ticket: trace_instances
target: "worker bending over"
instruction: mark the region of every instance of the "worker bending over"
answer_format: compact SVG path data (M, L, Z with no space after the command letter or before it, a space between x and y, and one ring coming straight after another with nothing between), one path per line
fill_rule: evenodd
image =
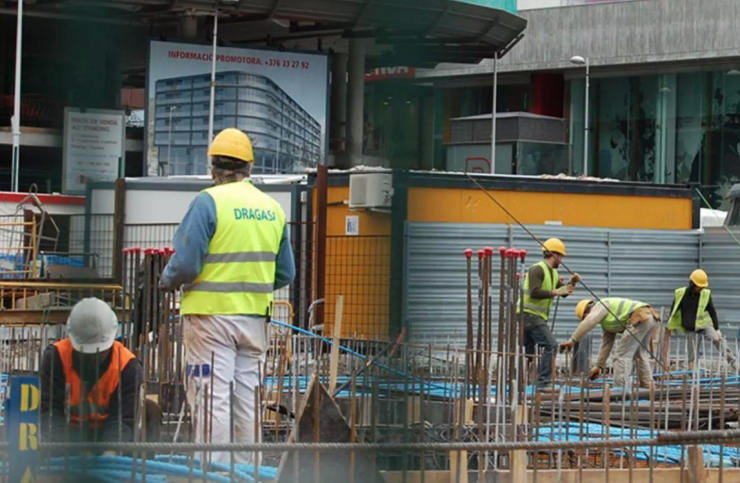
M218 134L209 148L214 186L204 190L194 199L174 236L174 254L163 272L162 285L167 289L183 288L180 310L182 316L187 366L187 398L195 417L196 441L229 442L233 423L234 443L255 443L256 419L255 393L260 381L260 368L268 347L268 323L272 308L274 291L290 284L295 276L294 258L288 236L285 213L277 202L254 186L249 180L254 160L252 145L247 135L237 129L229 128ZM235 463L250 463L253 455L249 452L235 454ZM229 452L211 454L212 462L230 462ZM231 387L233 382L233 414ZM206 391L212 380L214 386Z
M561 344L561 350L568 351L580 340L598 325L602 326L602 341L596 365L592 368L589 375L592 380L597 378L601 372L606 370L606 362L612 350L617 334L622 334L614 358L614 371L613 386L619 388L626 387L627 378L631 374L633 359L637 363L639 387L652 388L652 370L650 364L650 347L652 334L658 324L659 316L652 307L645 303L624 298L608 297L596 302L589 299L581 300L576 307L576 315L582 321L568 341Z
M142 367L133 354L115 339L118 331L118 321L115 313L106 302L95 298L86 298L77 303L72 309L66 325L68 337L48 347L44 353L41 366L41 433L47 440L59 442L132 442L134 435L134 417L143 376Z
M708 287L708 277L705 271L698 269L691 272L689 285L675 290L671 314L668 324L668 329L672 331L679 331L686 334L687 340L690 369L693 370L698 351L697 335L712 342L736 372L738 368L737 361L734 355L725 342L720 331L718 317L711 296L711 291Z
M523 312L524 334L524 344L532 353L534 346L540 346L543 350L538 369L537 386L540 390L550 390L552 385L555 358L558 346L557 341L548 326L549 314L554 298L559 296L566 297L574 291L576 281L580 280L579 274L574 274L569 284L563 284L560 280L557 270L566 254L565 246L561 240L552 238L543 243L543 250L544 260L533 264L529 269L524 282L523 291L523 304L517 304L517 313Z

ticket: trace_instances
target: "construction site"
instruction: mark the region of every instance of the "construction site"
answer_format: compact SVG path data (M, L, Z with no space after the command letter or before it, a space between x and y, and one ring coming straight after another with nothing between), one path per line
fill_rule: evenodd
M277 293L269 326L269 344L255 397L254 443L215 443L195 432L192 415L213 403L207 381L195 407L186 403L187 374L179 309L181 293L163 290L159 279L173 252L171 241L176 223L127 223L143 215L156 217L169 209L146 202L165 185L195 194L202 184L190 182L121 180L91 190L95 206L105 206L104 197L113 198L113 214L87 213L80 216L79 231L67 231L60 251L62 215L53 215L37 193L27 194L3 223L2 336L3 431L8 439L2 446L4 477L10 478L18 441L10 433L31 422L39 427L35 472L42 481L85 475L107 481L306 481L440 482L495 481L732 481L740 472L737 372L708 341L699 347L695 365L687 362L686 338L666 330L673 288L684 286L692 269L701 266L710 276L723 331L733 353L738 353L732 276L738 248L731 227L691 230L694 203L690 189L671 188L654 201L665 206L652 212L648 207L657 195L654 187L629 187L634 194L561 194L563 186L587 190L594 181L530 178L528 192L511 191L517 181L481 175L404 173L370 169L336 172L322 168L304 177L254 181L288 208L297 275L293 285ZM50 442L43 435L67 430L64 423L36 412L31 420L17 419L25 382L38 373L45 347L65 337L70 309L84 297L97 297L113 307L120 325L117 340L134 352L143 365L144 381L136 407L133 441ZM583 298L629 297L649 302L661 316L648 348L654 387L642 389L632 376L622 388L615 386L609 369L598 378L589 378L598 334L581 340L576 351L556 354L552 392L535 388L540 352L526 351L521 307L527 270L543 258L540 243L557 235L569 248L560 270L565 279L578 272L575 295L553 305L550 323L560 343L576 328L575 302ZM620 204L642 203L641 215L625 219L625 228L547 226L530 217L543 217L507 200L524 193L534 197L588 197L596 208L612 209L598 197L622 197ZM359 235L340 234L351 206L374 179L393 176L393 213L354 210L362 227ZM450 196L482 211L428 211L423 199L431 194ZM665 208L685 215L662 230L640 228L660 222ZM557 209L546 215L563 219L582 215ZM231 463L211 461L211 455L226 451ZM252 465L234 462L240 453L252 455ZM405 198L407 212L399 218L396 200ZM403 295L398 313L393 310L399 290ZM489 222L471 222L468 217L487 217ZM615 183L602 190L626 189Z
M275 0L133 0L102 2L8 0L0 3L0 127L0 248L0 483L67 482L486 483L719 483L740 481L740 186L737 177L716 174L716 150L702 113L695 123L674 100L688 82L674 73L655 81L655 119L635 121L647 107L635 104L613 130L603 119L589 123L591 59L570 52L557 66L525 74L514 64L539 49L531 42L554 43L536 14L521 15L513 0ZM252 199L228 206L216 189L244 179L219 179L223 172L247 174ZM726 117L722 91L740 72L731 65L699 95ZM278 249L245 230L273 223L284 232ZM241 157L212 150L222 133L238 137ZM265 302L259 312L213 306L243 298ZM242 317L249 322L222 330L223 352L207 326ZM229 280L204 280L208 267L232 264ZM189 280L172 283L175 266L201 268ZM192 311L194 286L207 284L198 303L211 312ZM201 261L188 250L208 230ZM615 178L617 154L626 158L625 176ZM80 343L80 323L100 332ZM214 213L196 214L205 194ZM202 214L206 228L181 228ZM233 346L238 348L234 365L221 363ZM689 144L701 145L694 154L677 151ZM235 227L227 244L221 226ZM15 61L13 96L7 84ZM457 74L437 75L444 64ZM93 305L104 312L78 314ZM250 280L258 265L264 279ZM591 109L611 110L610 100ZM225 159L242 164L223 169Z

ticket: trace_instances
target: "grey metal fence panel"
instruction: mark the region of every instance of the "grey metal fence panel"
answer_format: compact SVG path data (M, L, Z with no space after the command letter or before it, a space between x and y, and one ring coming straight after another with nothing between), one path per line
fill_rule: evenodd
M528 250L526 267L541 259L541 247L520 227L488 224L408 223L406 229L406 268L407 272L405 320L412 339L418 341L457 344L463 343L465 335L466 307L466 267L463 250L469 248L508 246ZM624 230L536 225L528 227L540 240L558 236L566 244L568 252L565 262L570 270L580 273L589 289L599 297L616 296L638 299L659 307L670 304L672 291L686 280L687 274L698 265L700 233L690 231ZM555 336L562 340L570 335L578 323L574 309L578 301L591 296L586 289L579 285L575 294L560 301L555 322ZM497 306L499 294L498 278L500 259L496 257L491 295L495 300L493 318L497 320ZM567 281L569 273L562 267L559 272ZM474 310L477 314L477 290L474 294ZM476 282L477 263L473 264L473 277Z
M718 313L721 329L728 331L725 336L736 337L740 328L740 246L724 228L712 228L706 230L702 238L701 257L700 266L708 273L712 295L713 302ZM734 230L735 237L740 238L740 230Z

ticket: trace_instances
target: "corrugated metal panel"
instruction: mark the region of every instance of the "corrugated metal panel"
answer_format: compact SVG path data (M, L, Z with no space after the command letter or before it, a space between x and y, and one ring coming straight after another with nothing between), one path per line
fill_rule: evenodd
M541 247L518 226L467 224L408 223L406 253L407 282L405 316L412 340L459 344L464 339L466 318L466 266L463 251L468 248L511 246L528 250L527 266L540 259ZM610 295L635 298L660 307L670 304L672 291L683 283L688 273L698 265L699 236L697 232L598 229L539 225L528 227L541 241L554 236L560 238L567 244L568 255L566 263L570 269L581 274L589 288L600 298ZM577 302L589 294L580 286L574 295L560 302L556 319L556 338L565 339L577 326L574 309ZM500 262L496 257L492 295L497 302L499 296L498 277ZM477 307L477 291L474 295L475 311ZM567 271L561 268L560 273L567 278ZM494 306L494 321L499 316ZM477 267L474 263L474 281Z
M702 238L701 259L700 266L708 273L712 292L712 297L720 319L721 328L732 327L734 333L727 333L728 336L735 336L740 325L740 263L740 246L724 228L707 228ZM735 229L734 234L740 240L740 230Z

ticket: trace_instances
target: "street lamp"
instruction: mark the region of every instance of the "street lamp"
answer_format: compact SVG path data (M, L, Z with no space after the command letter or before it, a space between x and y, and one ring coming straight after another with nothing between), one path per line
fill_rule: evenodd
M492 70L493 71L492 88L492 116L491 139L491 174L495 174L496 170L496 131L497 127L496 122L497 100L497 62L499 54L497 50L494 54Z
M576 55L571 58L570 62L575 65L585 65L585 95L584 118L584 132L583 175L588 176L588 141L589 129L588 125L589 121L589 100L590 78L590 67L589 58Z
M170 165L171 157L172 133L173 117L173 113L177 108L177 106L171 106L169 109L169 128L168 141L167 164L167 169L168 173L170 172L169 163Z

